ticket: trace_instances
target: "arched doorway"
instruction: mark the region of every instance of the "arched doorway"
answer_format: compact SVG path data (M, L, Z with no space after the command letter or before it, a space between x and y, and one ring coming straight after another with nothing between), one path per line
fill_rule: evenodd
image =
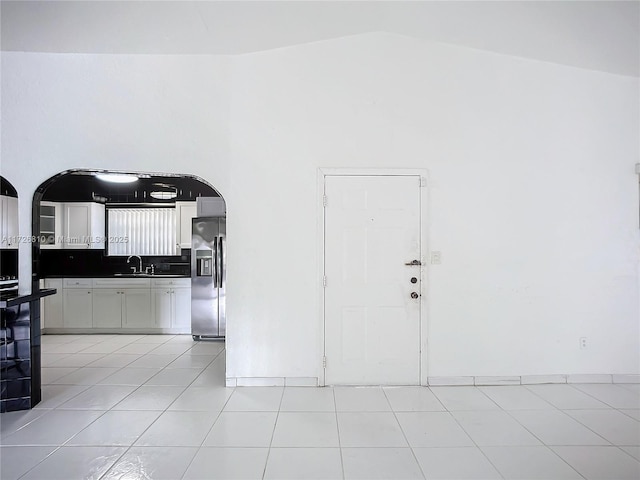
M110 291L85 289L84 297L77 296L79 314L72 313L72 291L64 290L65 313L48 321L45 309L44 333L119 333L118 328L128 329L121 333L190 333L191 286L190 282L193 260L191 245L192 219L198 216L198 204L213 206L226 217L226 205L220 193L206 181L194 175L138 172L119 172L79 169L62 172L50 178L38 187L33 197L32 228L37 241L33 245L33 278L36 282L67 278L148 278L151 292L140 292L138 300L131 294L131 307L137 315L126 315L124 303L121 318L107 311L114 309ZM92 295L92 316L89 322L89 299ZM213 337L224 337L225 328L218 334ZM153 288L167 283L168 288Z

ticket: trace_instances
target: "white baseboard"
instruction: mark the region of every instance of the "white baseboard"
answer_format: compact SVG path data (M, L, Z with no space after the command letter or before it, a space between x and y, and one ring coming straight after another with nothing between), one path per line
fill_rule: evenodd
M521 385L521 377L517 376L475 376L474 379L474 384L477 386L489 386L512 385Z
M307 387L308 386L313 387L317 387L319 383L317 377L285 377L285 386Z
M226 377L226 387L257 386L275 386L318 387L318 377Z
M521 377L521 384L524 385L549 384L567 384L567 375L525 375Z
M444 376L442 377L428 377L428 386L474 386L474 377L470 376Z
M237 387L246 386L258 386L267 387L280 386L284 386L284 377L240 377L236 379Z
M582 384L591 383L613 383L613 375L603 374L575 374L567 376L567 383L578 383Z
M512 385L524 385L581 383L583 384L604 383L636 384L640 383L640 374L574 374L568 375L552 374L547 375L499 376L442 376L428 377L428 386L489 386ZM319 385L318 377L226 377L226 387L247 386L276 386L315 387Z
M636 384L640 383L640 374L636 375L632 374L631 375L627 375L621 374L623 375L614 374L613 377L613 383L626 384Z

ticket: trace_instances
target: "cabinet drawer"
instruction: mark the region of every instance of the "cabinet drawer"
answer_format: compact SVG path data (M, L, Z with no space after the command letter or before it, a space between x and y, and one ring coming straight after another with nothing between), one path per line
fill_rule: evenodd
M93 279L93 287L96 288L150 288L151 284L151 280L147 278L124 278L97 278Z
M93 285L91 278L63 278L63 288L91 288Z
M154 287L191 287L191 278L155 278L151 279L151 286Z

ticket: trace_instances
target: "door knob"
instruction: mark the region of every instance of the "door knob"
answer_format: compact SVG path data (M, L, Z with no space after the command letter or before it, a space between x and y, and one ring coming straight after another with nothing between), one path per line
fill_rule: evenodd
M410 266L422 266L421 261L416 259L417 260L413 260L410 262L406 262L405 265Z
M411 298L413 299L417 299L419 296L420 295L416 292L412 292L411 294Z

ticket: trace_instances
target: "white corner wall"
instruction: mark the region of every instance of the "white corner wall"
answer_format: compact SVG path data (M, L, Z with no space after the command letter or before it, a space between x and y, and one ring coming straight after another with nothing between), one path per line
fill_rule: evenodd
M640 373L638 179L633 168L639 157L638 79L381 34L370 34L235 57L197 56L2 54L2 173L20 191L21 234L30 227L30 200L37 185L53 174L74 167L191 173L203 177L222 192L228 204L229 280L227 376L233 378L317 378L320 355L317 181L318 168L426 168L429 172L429 248L442 251L443 264L428 267L428 376L466 376ZM21 249L21 278L30 266ZM588 337L588 348L580 350L578 338Z
M443 264L428 267L428 376L538 375L545 374L640 373L638 291L639 230L638 223L638 179L633 170L639 156L638 79L374 33L234 58L231 121L234 187L252 192L235 200L230 222L234 245L229 278L243 276L229 302L228 377L315 376L320 362L317 251L318 247L316 174L319 167L372 168L426 168L430 172L428 225L430 249L442 251ZM588 349L579 349L579 337L588 337Z

